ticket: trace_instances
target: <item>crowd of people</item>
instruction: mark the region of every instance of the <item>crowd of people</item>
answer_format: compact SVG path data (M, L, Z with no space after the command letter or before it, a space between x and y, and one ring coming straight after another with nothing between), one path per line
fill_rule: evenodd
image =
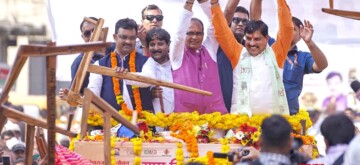
M277 0L279 29L277 35L273 38L269 36L267 24L261 20L262 0L251 0L250 13L244 6L238 6L240 0L229 0L223 12L217 0L185 0L181 15L177 22L177 28L175 34L170 34L162 28L164 15L159 7L153 4L145 7L141 12L142 19L140 25L130 18L123 18L116 22L112 46L103 51L95 52L90 63L95 65L116 68L114 72L130 72L164 81L176 83L212 92L212 96L205 96L175 89L142 83L91 73L86 76L81 92L86 87L102 98L118 111L126 109L135 110L141 109L156 113L163 111L167 114L174 112L191 112L196 111L202 114L214 112L251 115L264 114L276 114L264 121L261 127L262 131L261 153L255 150L247 157L257 159L259 164L292 164L289 154L292 149L291 125L279 115L287 114L294 115L299 112L299 97L302 91L304 74L321 73L328 65L325 55L312 39L314 32L313 26L309 20L302 21L293 15L285 0ZM333 164L335 162L352 161L357 157L350 154L356 154L358 142L354 139L353 145L349 145L350 141L354 138L356 130L352 120L343 114L336 114L332 113L314 123L314 127L324 136L327 156L311 161L311 163ZM83 21L80 25L81 35L85 42L89 42L95 26L92 22ZM73 81L84 54L80 54L74 61L70 68ZM202 20L193 17L194 12L192 7L199 4L207 20ZM310 52L300 51L296 45L300 40L304 41ZM70 89L62 88L59 92L60 97L66 101ZM336 106L340 113L345 110L346 106ZM203 21L209 21L208 27L204 27ZM344 154L349 147L353 151ZM324 107L330 108L328 104L324 102ZM333 97L326 102L333 102ZM96 17L89 17L96 21Z

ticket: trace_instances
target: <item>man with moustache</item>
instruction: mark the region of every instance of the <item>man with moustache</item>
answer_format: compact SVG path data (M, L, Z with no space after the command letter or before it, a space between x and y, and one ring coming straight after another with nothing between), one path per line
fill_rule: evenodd
M141 72L144 64L148 58L137 52L135 52L135 46L137 35L138 27L136 23L133 19L126 18L118 20L115 26L115 34L113 34L116 46L115 50L94 64L97 65L114 68L115 67L122 67L128 69L132 66L135 66L136 72ZM90 81L88 87L91 90L97 95L101 97L116 109L120 111L121 107L116 99L117 96L121 96L115 94L116 92L114 89L117 85L120 90L120 95L122 95L124 101L129 109L135 110L134 109L153 110L153 105L152 107L150 88L140 88L139 90L141 101L141 105L138 106L135 100L134 92L131 85L126 85L123 80L122 80L108 76L101 75L93 73L90 73ZM131 63L131 59L134 59L133 63Z
M218 0L211 0L212 10L212 22L214 26L216 39L229 59L234 70L233 75L234 80L231 113L240 114L246 114L250 116L254 114L289 114L289 108L287 102L284 86L281 79L281 75L279 69L283 67L287 52L289 50L294 28L291 19L291 14L285 0L278 0L279 31L276 42L270 47L268 43L269 38L267 25L263 21L253 20L248 23L245 29L245 50L243 45L239 44L228 26L228 25L219 5Z
M191 112L196 111L201 114L208 113L219 112L223 114L227 112L221 92L220 82L218 72L218 67L216 61L216 52L219 46L214 37L213 27L210 23L207 29L207 37L203 42L204 36L204 27L202 21L196 18L192 18L193 14L192 9L195 0L187 0L185 3L183 12L178 23L176 35L170 45L170 59L173 71L173 79L174 83L182 84L188 86L212 92L213 96L204 96L197 94L190 93L185 91L175 90L175 112ZM211 10L207 0L197 0L206 15L209 22L211 21Z

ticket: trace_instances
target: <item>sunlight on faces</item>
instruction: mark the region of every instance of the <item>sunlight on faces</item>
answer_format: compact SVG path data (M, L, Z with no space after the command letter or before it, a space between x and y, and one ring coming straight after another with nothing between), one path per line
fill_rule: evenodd
M245 38L245 46L247 50L251 56L256 56L262 53L265 49L266 48L269 37L269 36L264 37L261 33L259 29L251 34L246 33Z
M169 45L164 41L166 40L160 40L156 38L151 41L150 40L149 47L149 51L151 56L154 60L160 64L162 64L167 61L168 61L169 57Z
M185 43L185 46L189 49L195 51L201 48L202 43L204 35L203 31L203 27L199 21L193 20L192 20L187 32Z
M230 28L231 28L231 30L235 35L240 36L244 36L244 33L246 25L241 21L238 23L234 23L234 21L232 20ZM233 18L237 18L244 19L248 20L248 18L247 14L239 12L238 12L234 13L234 14Z
M122 55L126 55L130 53L135 47L136 42L137 34L135 29L127 29L119 28L118 33L113 35L114 39L114 40L116 43L116 51Z
M151 20L146 19L146 16L150 15L153 16L157 16L162 15L161 11L157 9L153 9L155 10L145 10L144 12L144 16L145 16L142 20L142 24L146 30L147 31L148 31L153 28L157 27L161 28L162 27L163 21L159 21L155 18Z

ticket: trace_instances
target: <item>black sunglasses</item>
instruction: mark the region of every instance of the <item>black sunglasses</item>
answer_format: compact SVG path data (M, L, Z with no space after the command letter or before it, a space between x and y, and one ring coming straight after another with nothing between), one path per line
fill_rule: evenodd
M238 17L234 17L232 20L233 23L238 24L239 24L241 21L243 25L247 25L248 21L248 19Z
M164 17L163 15L145 15L143 19L148 19L146 20L153 21L155 19L158 21L162 21Z
M84 37L90 37L92 33L94 30L94 29L90 30L87 30L83 32Z

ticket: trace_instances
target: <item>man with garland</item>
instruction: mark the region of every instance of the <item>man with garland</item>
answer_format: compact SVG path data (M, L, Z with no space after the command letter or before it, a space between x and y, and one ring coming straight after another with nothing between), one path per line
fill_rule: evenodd
M101 97L116 109L119 110L123 110L126 112L133 110L141 111L139 110L148 110L153 111L152 101L151 103L152 97L149 88L134 88L130 85L126 85L123 80L113 77L90 73L90 81L88 87L90 89L97 95ZM144 65L148 58L139 53L135 51L135 47L137 35L138 26L133 19L126 18L118 20L115 26L115 34L113 34L113 39L114 37L116 47L115 50L108 55L93 64L112 68L117 67L122 67L127 69L131 72L141 72Z
M211 0L213 15L212 20L215 30L215 36L221 47L229 59L234 70L233 75L234 80L233 89L233 94L231 112L237 114L244 113L250 116L254 114L289 114L289 110L284 87L279 69L283 67L287 52L289 50L294 28L291 19L291 14L285 0L278 0L279 32L277 36L277 41L270 47L268 43L269 38L267 25L262 21L253 20L248 23L245 29L245 47L238 43L230 29L222 12L217 0Z
M218 71L218 67L216 61L216 52L219 46L214 37L213 27L210 23L207 29L207 37L203 42L204 36L204 27L202 21L196 18L192 18L193 14L192 9L195 0L187 0L184 6L183 13L178 22L177 31L170 45L170 59L173 71L173 79L174 83L181 84L208 91L212 92L213 96L204 96L197 94L190 93L185 91L175 90L175 112L190 112L197 111L201 114L208 113L219 112L223 114L227 112L222 96ZM206 15L209 22L211 21L211 10L207 0L197 0Z
M135 73L140 75L158 79L159 80L170 82L173 82L171 66L169 56L170 34L166 30L159 28L153 28L147 32L146 41L149 52L151 56L144 65L141 73ZM157 86L151 88L153 96L153 101L154 113L161 112L160 98L163 99L164 111L165 114L171 114L174 110L174 89L166 87L161 87ZM140 87L149 87L151 84L141 83L141 82L125 80L126 83ZM117 68L116 72L125 72L121 68ZM162 98L159 97L162 96Z

